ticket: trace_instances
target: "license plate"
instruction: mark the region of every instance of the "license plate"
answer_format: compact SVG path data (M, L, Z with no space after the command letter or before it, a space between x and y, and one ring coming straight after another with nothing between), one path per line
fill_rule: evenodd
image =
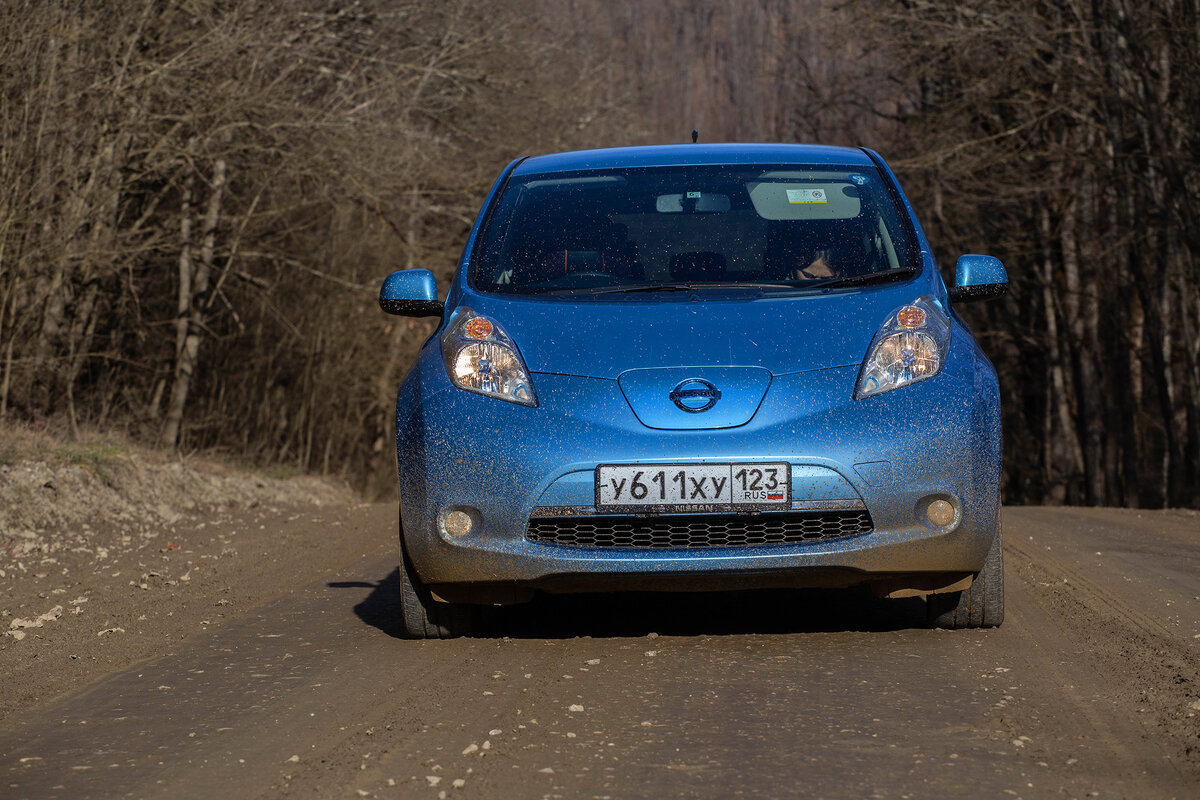
M790 507L791 493L790 468L789 463L718 463L714 464L600 465L596 471L596 505L598 511L676 512L686 511L722 511L785 508Z

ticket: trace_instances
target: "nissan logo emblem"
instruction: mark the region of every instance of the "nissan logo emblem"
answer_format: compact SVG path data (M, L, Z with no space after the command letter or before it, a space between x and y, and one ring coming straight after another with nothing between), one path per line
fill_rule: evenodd
M712 384L702 379L689 379L680 383L670 392L669 399L680 409L689 413L698 413L706 411L713 407L720 398L722 393Z

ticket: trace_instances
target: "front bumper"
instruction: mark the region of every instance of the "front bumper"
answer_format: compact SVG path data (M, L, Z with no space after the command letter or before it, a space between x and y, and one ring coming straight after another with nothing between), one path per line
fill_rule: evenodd
M761 586L845 586L865 582L936 584L945 576L965 576L981 569L998 524L999 434L998 393L991 365L976 357L969 337L956 337L942 374L918 384L856 402L852 398L857 366L775 376L759 410L746 426L720 430L651 430L637 421L614 380L534 374L540 405L530 408L464 392L449 384L439 358L428 347L402 387L396 408L402 527L406 548L420 577L446 597L502 597L504 587L559 592L623 589L716 589ZM793 508L866 508L874 525L871 534L804 544L652 550L564 546L527 540L529 518L549 508L585 514L594 512L594 468L601 463L753 462L785 460L791 463ZM439 514L453 508L469 510L476 522L470 534L455 539L439 528ZM941 529L923 518L922 509L934 496L952 501L958 510L954 523Z

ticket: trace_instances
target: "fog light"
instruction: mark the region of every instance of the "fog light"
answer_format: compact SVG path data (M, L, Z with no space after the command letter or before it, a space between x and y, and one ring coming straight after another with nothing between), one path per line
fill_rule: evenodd
M935 525L941 527L945 527L953 523L955 516L955 510L952 504L945 500L938 499L931 502L927 507L926 514L930 522Z
M470 533L473 525L471 517L468 513L460 510L452 510L443 515L442 523L445 531L449 536L457 538L465 536Z

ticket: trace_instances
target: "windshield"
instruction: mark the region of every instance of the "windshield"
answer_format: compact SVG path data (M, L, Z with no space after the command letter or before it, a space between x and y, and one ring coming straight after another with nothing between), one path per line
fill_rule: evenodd
M792 292L826 286L859 284L908 275L915 267L911 238L894 198L876 169L866 167L738 166L672 167L537 174L512 178L499 200L471 263L470 282L479 291L515 294L608 295L709 287L753 289L764 292Z

